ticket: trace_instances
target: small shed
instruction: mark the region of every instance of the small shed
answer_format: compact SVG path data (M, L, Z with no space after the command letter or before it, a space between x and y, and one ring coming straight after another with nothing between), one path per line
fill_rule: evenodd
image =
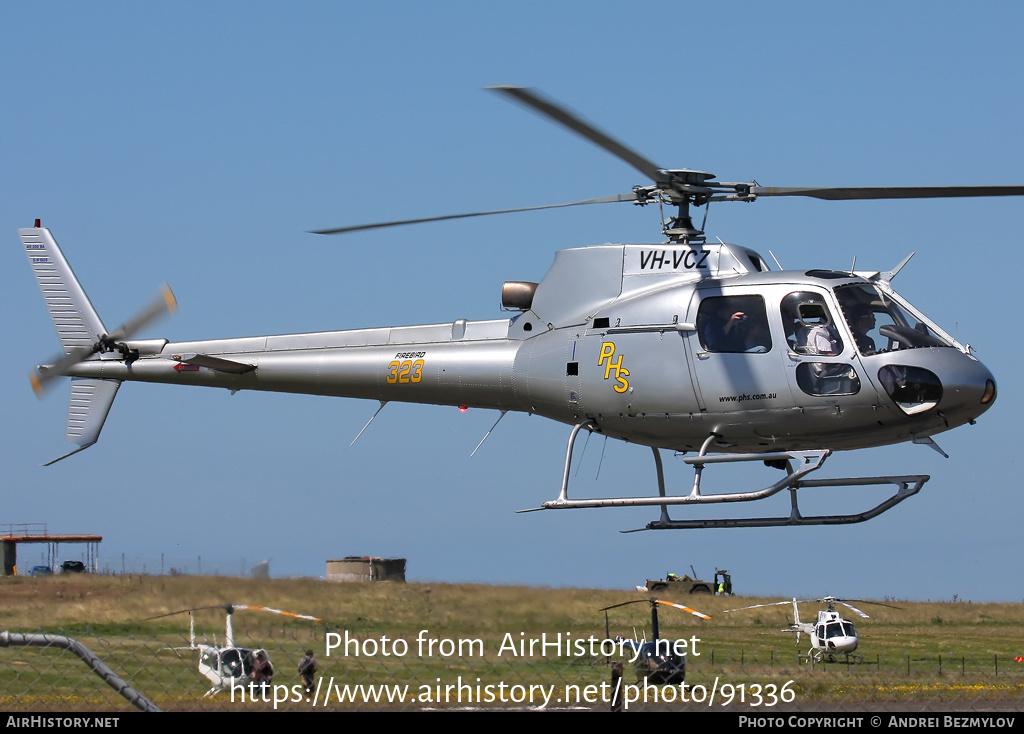
M326 561L326 577L328 581L341 582L366 581L396 581L405 582L406 558L387 558L364 556L351 556L341 559Z

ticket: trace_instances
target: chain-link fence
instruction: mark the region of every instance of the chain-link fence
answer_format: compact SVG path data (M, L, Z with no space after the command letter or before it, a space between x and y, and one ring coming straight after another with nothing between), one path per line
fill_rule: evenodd
M602 655L600 643L545 638L547 648L523 649L521 640L508 639L498 646L470 638L452 639L356 637L340 631L281 626L236 629L234 652L218 646L212 637L139 637L112 628L51 631L75 639L149 702L163 711L220 710L398 710L504 708L610 710L615 696L611 657ZM903 710L992 711L1019 709L1024 703L1024 661L996 655L887 656L830 663L805 661L791 648L748 653L707 647L689 659L685 685L658 685L638 680L627 660L620 690L625 710L666 709L743 710L766 715L783 711ZM51 636L51 644L26 646L21 633L4 633L0 659L0 709L9 712L116 712L133 710L133 703L97 675L74 651L60 646ZM251 669L253 654L265 650L275 671L268 686L235 687ZM315 652L318 669L308 692L297 668L307 649Z

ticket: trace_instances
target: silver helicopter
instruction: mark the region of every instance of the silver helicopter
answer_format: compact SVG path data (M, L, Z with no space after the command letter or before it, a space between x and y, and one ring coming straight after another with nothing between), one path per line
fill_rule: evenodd
M804 196L828 200L1000 196L1024 196L1024 186L823 188L779 188L748 182L720 182L708 171L661 168L532 89L495 86L500 93L576 132L632 166L653 182L625 194L578 202L320 230L324 234L553 207L625 201L676 207L676 215L663 222L664 241L656 244L612 244L562 250L540 283L513 281L502 286L502 305L512 318L312 333L179 342L133 338L138 331L175 306L171 290L120 328L108 332L51 234L39 224L18 232L58 333L65 355L31 373L37 392L58 376L72 377L66 439L78 447L55 462L95 444L120 384L133 381L375 399L382 408L391 401L479 408L538 414L571 426L560 493L534 510L634 506L660 507L660 516L640 530L857 523L874 517L919 491L928 475L807 479L833 452L914 441L941 450L931 436L976 420L997 397L994 375L965 347L896 292L890 283L909 258L889 271L783 270L773 270L759 253L735 244L708 241L691 219L689 207L772 196ZM569 498L569 481L574 445L583 430L652 448L658 494L610 498ZM803 516L796 500L800 488L890 485L894 492L876 506L853 514ZM700 485L703 469L726 462L760 462L783 471L782 477L759 489L706 494ZM755 502L789 489L792 509L785 516L671 519L669 506ZM667 494L660 450L682 451L695 476L688 493Z

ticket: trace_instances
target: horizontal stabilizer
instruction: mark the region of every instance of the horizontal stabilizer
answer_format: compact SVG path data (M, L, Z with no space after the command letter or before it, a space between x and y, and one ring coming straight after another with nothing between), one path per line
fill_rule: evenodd
M185 364L201 366L223 372L235 374L242 374L251 371L255 369L255 365L202 354L184 354L175 356L176 360Z
M77 444L78 448L43 465L48 466L87 448L96 443L122 381L88 378L72 378L66 430L66 438L70 443Z

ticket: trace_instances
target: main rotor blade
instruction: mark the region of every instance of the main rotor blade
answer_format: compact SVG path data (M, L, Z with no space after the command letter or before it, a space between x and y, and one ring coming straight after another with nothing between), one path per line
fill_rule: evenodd
M837 603L841 604L848 607L850 609L864 618L870 618L869 615L857 608L847 602L839 601L837 599Z
M300 614L262 606L242 605L234 605L234 609L243 610L263 611L305 620L314 621L322 621L322 619L309 615Z
M143 621L148 621L167 617L185 613L189 613L212 609L219 609L227 611L227 610L230 605L221 604L201 607L184 609L166 613L143 619Z
M862 200L885 199L939 198L1014 196L1024 195L1024 186L953 186L931 187L841 187L837 188L819 187L783 187L755 186L750 188L750 193L757 196L799 196L816 198L824 200Z
M833 598L834 601L845 605L857 612L862 614L864 614L847 602L852 601L862 604L869 604L877 606L881 606L893 609L901 610L902 608L897 606L880 602L874 601L856 599L850 600L845 600Z
M662 600L656 600L657 603L665 605L679 609L706 620L710 620L711 617L700 612L680 604L670 602Z
M357 231L405 225L449 220L501 214L602 203L611 203L631 201L636 201L638 197L635 193L630 193L573 202L498 210L449 215L405 220L401 220L312 231L315 234L339 234Z
M759 604L741 608L726 610L723 611L726 613L740 611L757 608L782 605L787 605L792 603L792 600L783 601L774 603Z
M507 95L587 139L629 164L655 182L667 183L669 179L660 167L631 149L552 101L544 97L537 91L529 88L499 85L485 88Z
M598 611L605 611L620 607L638 603L661 604L679 609L704 619L710 620L711 617L700 612L680 604L670 602L654 598L635 600L615 604L601 609Z
M230 614L237 610L248 610L269 612L295 618L313 621L322 621L322 619L309 615L300 614L278 609L261 606L230 604L222 604L186 609L167 613L143 619L143 621L153 620L184 613L188 613L205 610L214 609L220 609Z
M616 608L633 604L640 603L649 603L652 601L649 599L641 599L639 600L633 600L616 604L603 608L599 609L599 611L605 611Z

